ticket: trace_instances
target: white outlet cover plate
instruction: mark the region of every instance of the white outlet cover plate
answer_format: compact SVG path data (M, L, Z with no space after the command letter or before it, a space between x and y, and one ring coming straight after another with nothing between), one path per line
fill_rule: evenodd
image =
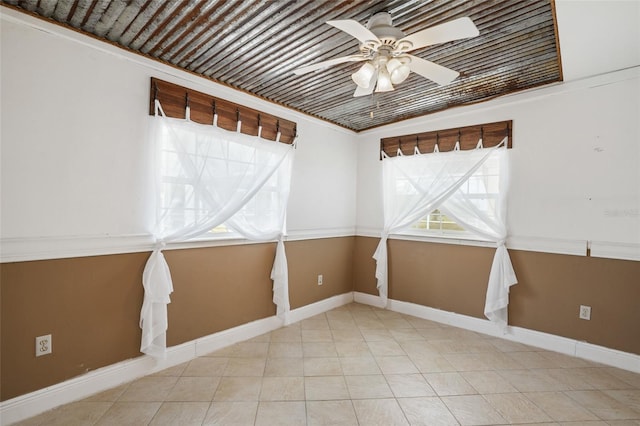
M36 357L52 353L52 338L51 334L47 335L41 336L36 337L35 342L35 353Z
M580 305L579 318L582 319L586 320L590 320L591 312L591 307L589 306L584 305Z

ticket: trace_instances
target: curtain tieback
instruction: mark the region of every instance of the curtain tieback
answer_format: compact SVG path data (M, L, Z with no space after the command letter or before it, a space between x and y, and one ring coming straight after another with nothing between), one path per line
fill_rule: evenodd
M161 251L166 247L166 243L165 242L161 240L162 241L156 241L154 247L154 251Z
M497 241L497 245L498 247L503 246L507 245L506 244L506 239L502 239L502 240Z

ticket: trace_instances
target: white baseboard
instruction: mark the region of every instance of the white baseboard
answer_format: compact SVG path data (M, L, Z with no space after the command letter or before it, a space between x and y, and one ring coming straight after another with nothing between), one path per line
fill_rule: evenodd
M79 400L139 378L191 360L197 357L280 328L283 324L282 320L274 316L248 323L188 342L168 348L166 359L158 360L146 355L104 367L75 378L0 403L0 425L5 426L39 414L58 406ZM353 292L339 295L290 311L291 322L296 322L349 303L353 301Z
M488 320L468 316L432 308L416 304L388 299L388 309L401 313L485 334L552 351L558 352L634 372L640 373L640 356L635 354L620 351L585 342L541 332L513 326L508 327L506 333ZM354 291L354 300L359 303L367 304L372 306L381 307L380 297Z
M354 301L354 296L353 291L335 296L298 308L291 311L289 317L292 323L300 321L342 306Z

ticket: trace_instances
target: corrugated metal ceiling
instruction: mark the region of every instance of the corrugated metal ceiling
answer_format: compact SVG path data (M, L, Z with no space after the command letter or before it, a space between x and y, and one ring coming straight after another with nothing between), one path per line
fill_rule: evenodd
M548 0L457 0L427 1L405 0L366 1L302 0L180 0L3 0L3 3L70 27L272 101L357 131L427 114L455 106L478 102L507 93L562 80L552 2ZM329 20L355 19L364 25L373 14L381 11L390 12L395 26L408 34L464 16L470 17L481 32L478 37L436 45L413 51L415 55L460 72L460 76L449 85L441 86L413 73L393 91L357 98L352 97L355 86L350 76L361 64L347 63L300 76L291 73L297 67L336 57L357 53L359 41L324 22Z

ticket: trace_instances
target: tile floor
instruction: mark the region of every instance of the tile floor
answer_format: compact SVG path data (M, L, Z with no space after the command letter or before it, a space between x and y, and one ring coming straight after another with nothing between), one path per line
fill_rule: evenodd
M350 304L227 348L24 421L20 425L315 425L490 425L513 424L563 425L640 425L640 375L617 369L397 313L358 304Z

